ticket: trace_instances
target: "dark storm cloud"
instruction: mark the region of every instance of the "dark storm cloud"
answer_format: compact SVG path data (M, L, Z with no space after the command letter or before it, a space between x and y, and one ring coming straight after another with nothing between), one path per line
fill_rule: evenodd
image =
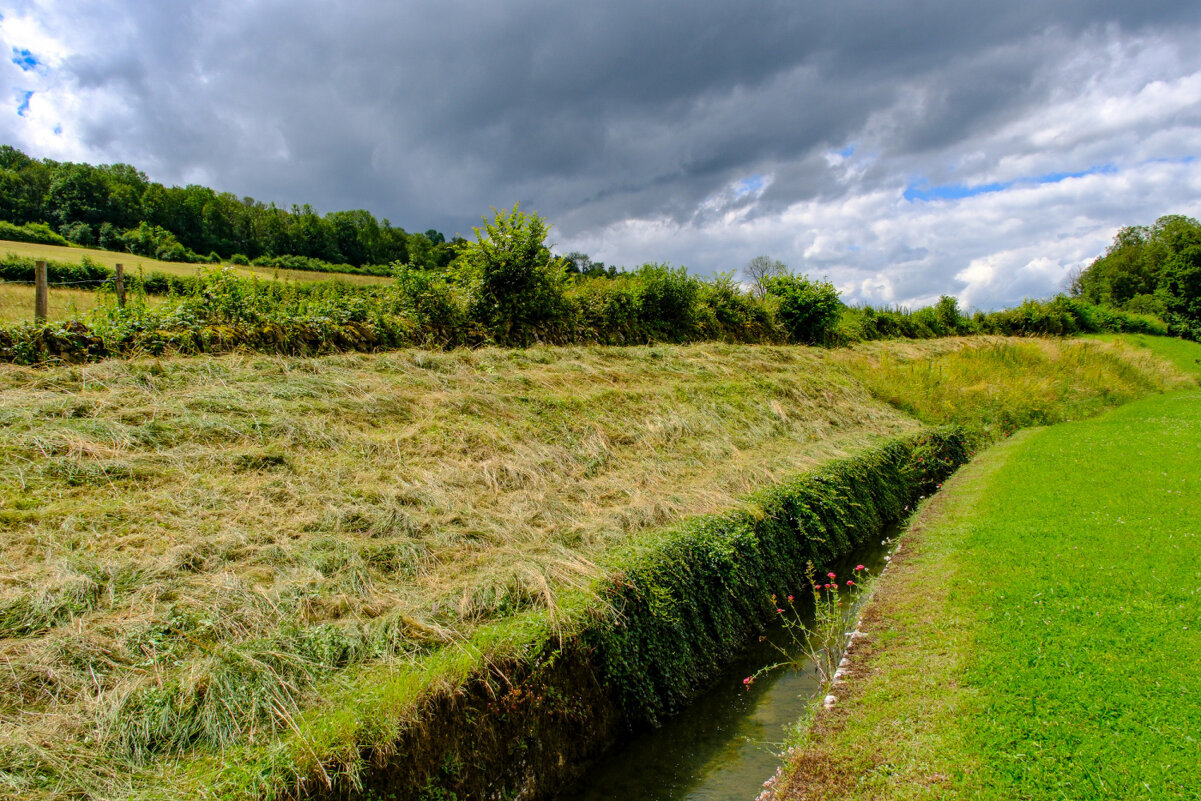
M388 4L240 3L96 5L74 24L110 32L117 40L67 59L64 68L83 88L110 87L120 92L129 112L114 119L93 119L79 134L92 149L114 151L176 179L200 169L221 187L322 206L371 206L401 221L427 219L452 229L472 220L489 205L521 199L582 226L665 208L683 216L717 185L763 164L801 160L817 147L841 144L908 85L926 85L931 95L890 146L901 152L930 150L1038 99L1032 85L1040 60L1039 34L1054 27L1066 35L1111 23L1134 31L1193 17L1188 3L961 3L948 0L882 8L878 2L831 4L782 2L553 4L456 2ZM603 201L616 195L627 207Z
M34 19L65 51L49 69L57 82L46 89L79 101L54 108L65 116L63 138L94 158L130 161L166 182L203 181L218 188L285 203L309 201L322 210L363 206L408 228L466 232L489 207L521 202L554 220L560 235L585 237L622 220L652 218L690 224L719 217L724 207L711 200L748 175L766 175L765 188L739 200L749 221L780 214L799 202L830 201L914 182L964 182L995 167L1004 156L1038 151L1030 142L985 145L994 132L1029 116L1061 94L1072 63L1116 42L1191 51L1201 14L1192 2L905 2L653 2L620 0L599 4L527 2L342 2L292 2L138 2L31 5L12 13ZM844 164L826 156L850 145L857 149ZM898 254L923 245L898 243Z

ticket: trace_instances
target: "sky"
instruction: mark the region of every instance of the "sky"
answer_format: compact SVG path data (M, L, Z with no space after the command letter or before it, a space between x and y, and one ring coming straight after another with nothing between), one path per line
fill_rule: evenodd
M610 264L670 263L701 274L737 271L758 254L779 259L795 271L834 282L848 302L916 306L953 294L965 308L991 309L1054 293L1105 249L1118 229L1174 212L1201 217L1201 2L992 0L738 0L612 0L589 4L542 0L342 0L336 6L304 0L119 0L0 2L0 38L10 57L0 68L0 140L37 157L134 165L165 185L195 183L288 206L306 202L323 211L363 207L410 231L432 228L469 237L491 207L534 210L550 221L556 252L579 250Z

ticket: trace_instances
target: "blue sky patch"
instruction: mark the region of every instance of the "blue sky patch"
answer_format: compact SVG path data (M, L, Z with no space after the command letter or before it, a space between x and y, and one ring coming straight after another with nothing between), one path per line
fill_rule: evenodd
M751 193L757 192L764 188L765 184L765 180L761 174L755 174L741 180L735 188L735 196L739 198Z
M29 49L20 49L13 47L11 61L26 72L36 70L41 64Z
M1115 165L1107 164L1096 166L1080 172L1054 172L1041 175L1019 178L1008 181L974 185L956 184L932 185L924 178L914 181L904 190L903 197L908 201L957 200L982 194L1003 191L1014 187L1056 183L1072 178L1077 178L1097 174L1112 174L1118 171Z
M34 93L33 91L25 91L19 94L20 100L17 109L18 116L25 117L29 109L30 100Z
M56 135L61 135L63 130L61 124L57 124L53 129L53 133Z
M837 151L838 155L844 158L848 158L855 153L855 145L848 145L842 149Z

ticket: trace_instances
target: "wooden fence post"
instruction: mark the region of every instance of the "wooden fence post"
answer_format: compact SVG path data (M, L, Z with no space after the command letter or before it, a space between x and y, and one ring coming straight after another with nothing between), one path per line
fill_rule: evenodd
M119 308L124 308L126 299L125 293L124 272L123 264L117 263L115 266L115 290L117 302Z
M35 323L44 323L48 316L48 298L47 265L45 261L36 261L35 266L35 304L34 319Z

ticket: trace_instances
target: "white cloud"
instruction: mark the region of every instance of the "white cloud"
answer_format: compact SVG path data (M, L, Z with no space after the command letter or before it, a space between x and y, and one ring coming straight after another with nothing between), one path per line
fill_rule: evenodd
M908 203L898 190L878 191L830 201L809 201L791 205L778 213L732 223L720 220L700 225L671 223L667 218L627 221L565 244L566 249L582 249L607 262L632 265L643 260L640 254L674 252L680 262L716 271L739 268L755 255L767 254L815 277L828 276L852 302L913 306L931 303L941 294L955 294L965 307L990 309L1061 291L1071 271L1102 253L1119 227L1173 212L1201 216L1201 161L1134 165L1119 171L1018 187L957 200Z

